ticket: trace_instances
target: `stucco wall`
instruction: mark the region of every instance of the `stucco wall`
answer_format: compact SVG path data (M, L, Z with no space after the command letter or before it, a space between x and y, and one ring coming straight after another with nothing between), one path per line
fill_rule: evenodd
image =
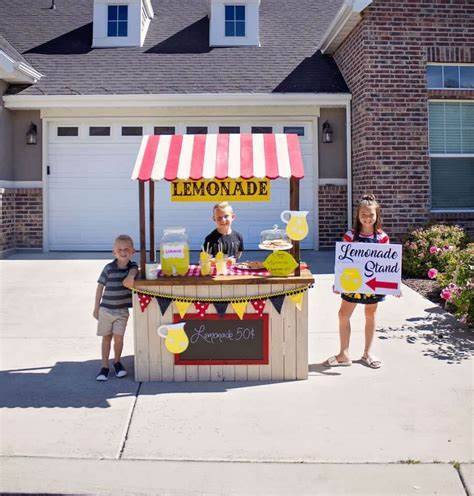
M13 169L13 160L12 137L13 130L12 117L12 112L4 108L4 105L2 97L6 90L8 85L4 81L0 81L0 180L13 180L14 176Z
M341 108L321 108L319 122L319 142L318 146L319 152L319 179L334 178L346 178L347 174L346 163L346 136L345 109ZM322 125L327 120L333 131L333 143L322 143Z
M40 115L40 111L12 111L13 127L13 148L14 180L19 181L38 181L42 179L42 135ZM26 134L32 121L36 125L38 133L36 145L26 145Z

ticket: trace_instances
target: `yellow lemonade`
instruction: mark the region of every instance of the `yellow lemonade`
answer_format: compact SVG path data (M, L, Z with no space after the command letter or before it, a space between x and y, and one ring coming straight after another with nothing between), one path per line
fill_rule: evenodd
M206 276L210 274L211 272L211 262L210 258L211 258L209 254L201 250L200 255L200 271L202 276Z
M178 243L165 243L161 245L160 250L161 269L162 269L164 275L169 276L185 275L188 271L190 262L189 248L187 243L176 242Z

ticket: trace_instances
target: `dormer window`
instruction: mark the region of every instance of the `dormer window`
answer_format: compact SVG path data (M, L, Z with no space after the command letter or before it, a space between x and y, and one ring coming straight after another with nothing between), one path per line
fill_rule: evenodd
M128 5L108 5L108 37L114 37L118 36L121 37L128 37Z
M210 29L209 38L210 46L260 46L259 37L259 14L260 0L210 0Z
M93 47L124 47L143 46L150 23L154 16L151 0L93 0Z
M228 37L234 36L241 37L245 37L245 5L225 5L225 36Z

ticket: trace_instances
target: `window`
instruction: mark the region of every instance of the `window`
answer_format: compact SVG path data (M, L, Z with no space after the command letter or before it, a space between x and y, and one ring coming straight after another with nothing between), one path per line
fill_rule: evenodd
M230 37L245 37L245 5L225 5L225 36Z
M109 37L128 37L128 5L108 5L108 28L107 32Z
M186 129L186 134L207 134L207 127L197 126L188 126Z
M78 136L78 127L58 127L57 130L57 136L60 137L65 137Z
M284 129L284 133L292 134L296 134L301 137L305 135L305 131L303 126L285 126Z
M89 127L89 136L110 136L110 127L96 126L93 126Z
M240 132L240 127L238 126L220 126L219 129L219 133L226 134L239 134Z
M427 84L429 89L474 89L474 65L427 65Z
M142 136L143 134L143 128L140 126L124 126L121 128L121 132L122 136Z
M433 209L449 210L474 209L474 153L474 102L459 103L429 102L429 146L431 169L431 203Z
M171 126L155 126L154 129L154 135L174 135L175 133L175 128Z
M270 126L252 126L251 131L252 134L271 134L273 131L272 127Z

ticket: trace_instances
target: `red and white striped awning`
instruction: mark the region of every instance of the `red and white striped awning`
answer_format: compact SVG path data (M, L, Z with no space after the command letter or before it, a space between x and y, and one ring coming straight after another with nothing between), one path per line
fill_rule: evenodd
M131 179L158 181L164 179L170 181L178 179L187 180L238 178L300 178L305 177L299 139L296 134L242 134L174 135L144 136L140 148Z

